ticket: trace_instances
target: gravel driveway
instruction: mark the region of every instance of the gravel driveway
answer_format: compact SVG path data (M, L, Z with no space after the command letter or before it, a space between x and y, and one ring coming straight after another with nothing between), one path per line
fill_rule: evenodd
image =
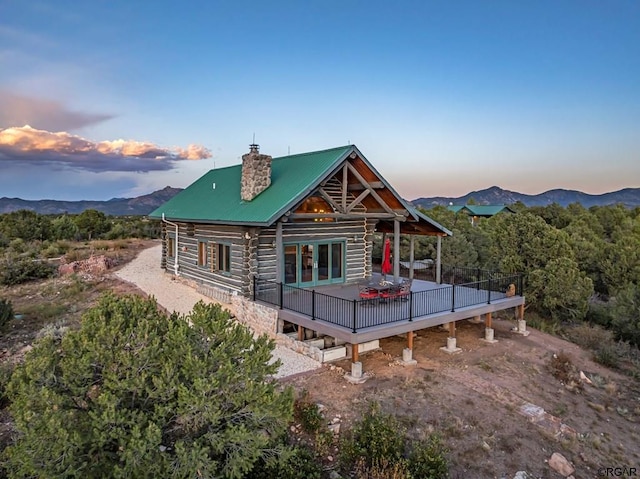
M175 311L182 314L186 314L190 312L194 304L201 300L207 303L215 301L197 292L192 288L178 281L173 280L170 275L165 274L160 266L161 250L161 244L142 251L138 256L115 273L120 279L134 284L150 296L154 296L158 303L168 311ZM282 364L276 376L280 378L319 368L321 363L282 346L277 345L273 353L273 360L280 359Z

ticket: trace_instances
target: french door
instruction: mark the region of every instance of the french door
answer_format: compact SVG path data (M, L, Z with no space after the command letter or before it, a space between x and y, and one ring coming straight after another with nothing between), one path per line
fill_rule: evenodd
M285 254L284 259L284 283L304 287L327 284L345 282L345 241L327 241L322 242L289 243L284 245Z

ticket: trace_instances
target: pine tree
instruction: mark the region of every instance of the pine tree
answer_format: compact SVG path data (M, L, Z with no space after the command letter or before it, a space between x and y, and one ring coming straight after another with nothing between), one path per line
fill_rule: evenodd
M15 372L8 387L13 415L20 436L5 452L5 464L10 477L98 477L181 478L208 477L241 478L259 461L271 461L283 451L278 441L291 417L293 400L291 390L281 391L270 377L277 371L278 363L269 363L274 343L265 336L254 338L249 330L236 322L218 306L198 303L188 316L167 315L159 311L155 300L129 296L119 298L109 294L84 315L81 329L67 333L62 339L47 337L40 340Z

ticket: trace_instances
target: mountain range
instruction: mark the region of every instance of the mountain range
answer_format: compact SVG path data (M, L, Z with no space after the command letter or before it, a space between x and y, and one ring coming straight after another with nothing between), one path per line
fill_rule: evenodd
M25 200L17 198L0 198L0 213L7 213L23 209L35 211L40 214L61 214L65 213L76 214L88 209L94 209L109 215L119 216L134 215L147 215L177 194L181 189L168 186L149 194L133 198L115 198L105 201L91 201L87 200L75 201L43 200Z
M416 199L411 202L414 206L419 206L428 209L438 205L464 205L472 198L476 204L504 204L509 205L519 201L528 206L544 206L555 203L565 207L572 203L580 203L585 207L621 204L629 208L640 207L640 188L628 188L599 195L594 195L572 190L556 189L535 195L529 195L502 189L496 186L486 189L472 192L460 197L425 197ZM109 215L119 216L130 215L147 215L177 194L181 189L168 186L152 193L134 198L115 198L105 201L95 201L25 200L17 198L0 197L0 213L7 213L23 209L31 210L41 214L61 214L65 213L76 214L88 209L95 209Z
M598 195L593 195L574 190L556 189L535 195L529 195L502 189L495 186L483 190L474 191L460 197L425 197L416 199L411 202L413 205L428 209L438 205L466 205L471 198L478 205L510 205L519 201L528 207L537 206L545 206L555 203L565 207L572 203L579 203L586 208L593 206L603 206L621 204L628 208L634 208L640 206L640 188L628 188Z

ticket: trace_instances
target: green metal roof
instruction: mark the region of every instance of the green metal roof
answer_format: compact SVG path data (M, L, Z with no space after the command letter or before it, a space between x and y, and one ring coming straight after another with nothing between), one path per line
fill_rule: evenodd
M496 214L503 212L516 213L512 209L505 205L454 205L447 208L456 213L462 210L467 210L469 214L476 216L493 216Z
M272 159L271 185L250 202L241 200L241 165L211 170L184 190L149 215L153 218L162 218L163 214L169 220L195 221L207 223L246 224L266 226L271 224L294 205L314 190L327 175L333 172L352 151L357 151L354 145L350 145L326 150L287 156Z

